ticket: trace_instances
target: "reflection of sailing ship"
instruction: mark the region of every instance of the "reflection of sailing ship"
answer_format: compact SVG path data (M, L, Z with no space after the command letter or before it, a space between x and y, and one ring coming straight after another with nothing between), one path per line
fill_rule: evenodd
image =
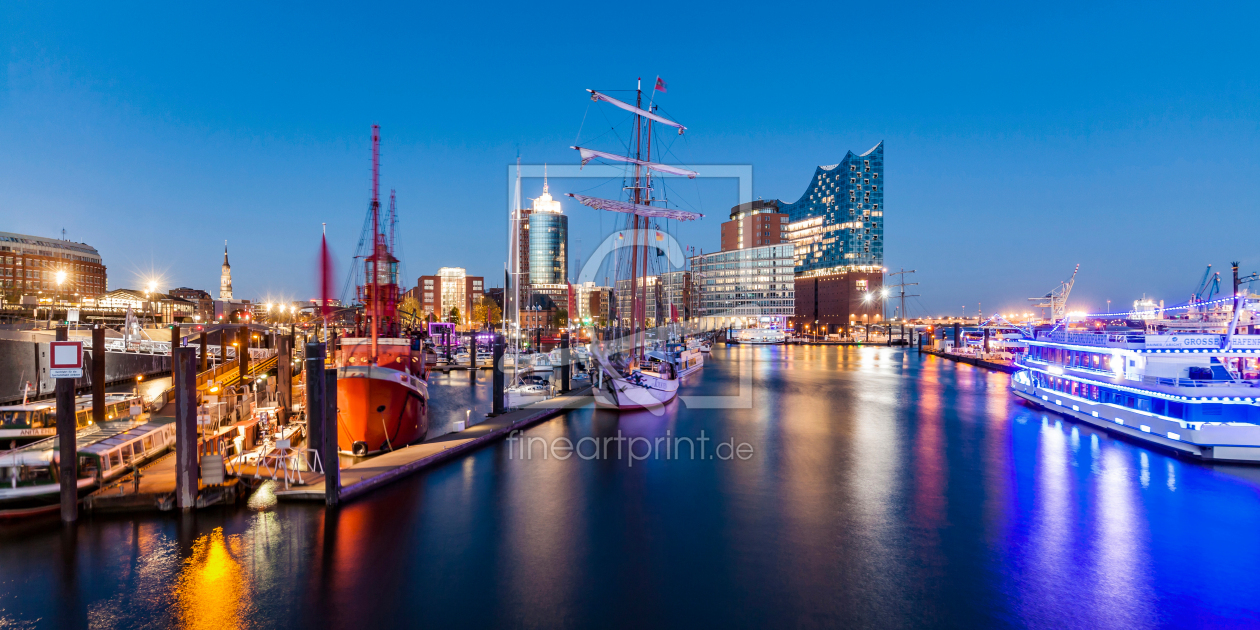
M391 233L387 239L380 221L379 184L379 128L373 125L373 183L372 188L370 253L364 256L364 283L359 287L358 297L367 312L367 335L341 339L336 356L338 368L337 404L338 408L338 441L340 449L360 456L401 447L424 437L428 428L428 394L422 350L412 339L402 337L396 310L398 300L397 261L393 254L394 207L392 201L388 221Z
M676 128L681 135L686 128L657 114L652 104L642 110L642 91L640 85L635 92L635 104L631 105L599 92L589 90L592 100L605 102L633 114L634 127L630 135L630 146L626 156L579 147L572 147L580 152L582 164L596 158L633 164L633 184L626 187L632 192L628 201L616 201L571 194L567 195L588 206L627 214L626 227L630 250L628 269L617 269L618 274L628 278L630 289L629 338L617 339L612 346L603 343L592 354L599 367L594 395L599 406L621 409L656 408L675 399L679 385L676 364L670 361L649 361L645 347L648 327L646 313L650 252L659 251L664 237L655 220L666 219L685 221L700 218L700 214L655 205L652 183L653 171L695 178L696 172L649 161L655 125L659 124ZM663 89L663 83L658 80L656 89Z

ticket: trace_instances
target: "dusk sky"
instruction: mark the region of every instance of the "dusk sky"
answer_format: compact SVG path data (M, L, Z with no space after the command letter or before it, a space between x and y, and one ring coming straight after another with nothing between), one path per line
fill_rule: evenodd
M705 164L751 164L756 197L796 201L817 167L886 142L886 266L918 270L910 315L1027 309L1026 297L1046 293L1081 264L1071 310L1127 306L1144 293L1172 304L1186 299L1209 262L1227 275L1230 259L1241 260L1244 273L1260 270L1256 241L1260 195L1260 81L1255 40L1257 5L1155 4L1047 6L855 3L796 6L771 3L654 6L613 3L443 3L271 8L242 4L63 5L9 2L0 7L0 231L66 237L94 245L105 258L111 288L136 287L155 272L165 285L216 290L224 240L228 240L238 298L310 298L322 222L344 273L360 234L370 186L370 124L382 127L382 188L397 190L407 285L442 266L462 266L498 286L506 253L507 168L519 152L524 163L576 164L575 137L594 138L609 126L583 89L629 89L660 74L670 88L656 102L690 129L673 147L679 161L703 173ZM737 200L734 180L676 184L678 198L708 216L678 231L685 245L718 250L719 226ZM613 219L565 199L575 257L592 250ZM577 192L589 183L556 179L552 193ZM528 180L524 195L538 196L542 180Z

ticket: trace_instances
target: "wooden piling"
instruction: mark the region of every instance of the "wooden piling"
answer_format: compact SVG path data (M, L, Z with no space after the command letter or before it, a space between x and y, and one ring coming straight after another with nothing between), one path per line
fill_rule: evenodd
M103 326L98 324L92 331L92 339L93 345L91 371L91 380L93 407L93 422L99 425L106 420L105 385L106 378L105 367L105 330Z
M321 456L325 471L325 501L327 506L332 507L337 505L340 500L340 474L338 454L338 431L337 422L338 418L337 401L337 371L335 367L324 370L324 391L323 436Z
M503 359L505 352L504 335L496 334L494 338L493 345L492 398L492 415L499 415L505 412L504 396L505 378Z
M570 371L571 361L569 355L570 342L569 335L567 330L561 330L560 335L560 350L561 362L559 374L560 379L558 390L560 394L567 394L570 390Z
M281 335L277 340L277 388L279 411L279 422L282 426L288 424L292 406L292 354L289 336Z
M237 336L238 340L237 352L238 364L238 382L242 385L247 383L249 364L249 336L250 334L248 325L244 325L239 328Z
M308 448L321 449L324 442L324 419L326 403L326 383L324 375L325 367L325 345L320 343L307 343L305 347L305 373L306 415Z
M193 348L175 348L172 353L172 369L176 422L176 454L176 505L180 510L195 508L199 487L199 476L196 385L196 356Z
M199 372L203 372L207 371L209 367L208 362L208 334L203 330L199 336Z
M58 478L60 489L61 516L63 522L75 522L78 517L77 454L74 390L75 378L57 378L55 385L56 417L59 455ZM57 326L55 336L56 341L68 341L68 331L65 326Z

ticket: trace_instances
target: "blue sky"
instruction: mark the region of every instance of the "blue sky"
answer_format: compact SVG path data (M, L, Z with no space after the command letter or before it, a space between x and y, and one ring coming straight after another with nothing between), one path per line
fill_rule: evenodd
M138 286L140 277L158 271L169 286L216 287L223 239L230 241L237 294L255 298L309 297L321 223L326 223L343 272L357 242L369 193L369 126L383 126L382 187L398 189L402 248L409 277L456 265L497 279L505 253L506 166L520 152L525 162L575 163L569 144L603 124L582 89L625 89L661 74L670 88L657 102L691 128L676 154L690 164L752 164L755 196L794 201L818 166L886 141L886 265L917 269L920 297L911 314L1024 308L1025 297L1046 292L1081 263L1073 307L1096 310L1149 294L1173 303L1187 297L1206 264L1242 260L1244 272L1260 269L1256 212L1260 194L1260 89L1254 41L1258 9L1247 4L1128 4L1070 5L829 3L824 5L700 4L640 9L653 15L632 39L627 4L454 4L262 7L249 3L199 6L7 3L0 7L0 230L56 236L61 230L102 250L113 287ZM734 182L711 182L679 192L709 216L679 232L690 245L716 250L719 223L736 199ZM594 248L602 221L591 210L566 203L573 222L572 247ZM572 191L582 182L552 181L553 192ZM529 181L525 195L537 196L542 182Z

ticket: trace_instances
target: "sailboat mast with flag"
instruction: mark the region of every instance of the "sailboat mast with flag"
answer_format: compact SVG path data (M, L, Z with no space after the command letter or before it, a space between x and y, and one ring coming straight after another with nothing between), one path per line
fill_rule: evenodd
M646 310L651 272L659 253L668 247L661 221L690 221L703 217L700 213L670 207L657 195L653 173L667 174L695 179L697 172L652 160L652 144L659 126L676 129L680 136L687 128L658 114L652 98L644 109L641 81L635 88L633 105L596 90L588 90L592 101L617 107L631 114L633 127L624 153L608 152L580 146L570 147L578 151L583 165L594 159L616 162L626 165L623 200L612 200L571 193L567 195L592 208L625 214L624 238L618 238L618 248L629 248L629 255L618 254L615 276L620 280L628 280L630 309L628 314L618 313L617 317L626 320L626 333L615 339L597 344L592 353L599 367L594 394L598 406L619 409L647 409L657 412L676 397L679 385L677 367L673 362L649 360L650 344L664 343L650 335ZM666 92L666 83L658 76L652 92ZM666 316L658 306L655 311L657 327Z

